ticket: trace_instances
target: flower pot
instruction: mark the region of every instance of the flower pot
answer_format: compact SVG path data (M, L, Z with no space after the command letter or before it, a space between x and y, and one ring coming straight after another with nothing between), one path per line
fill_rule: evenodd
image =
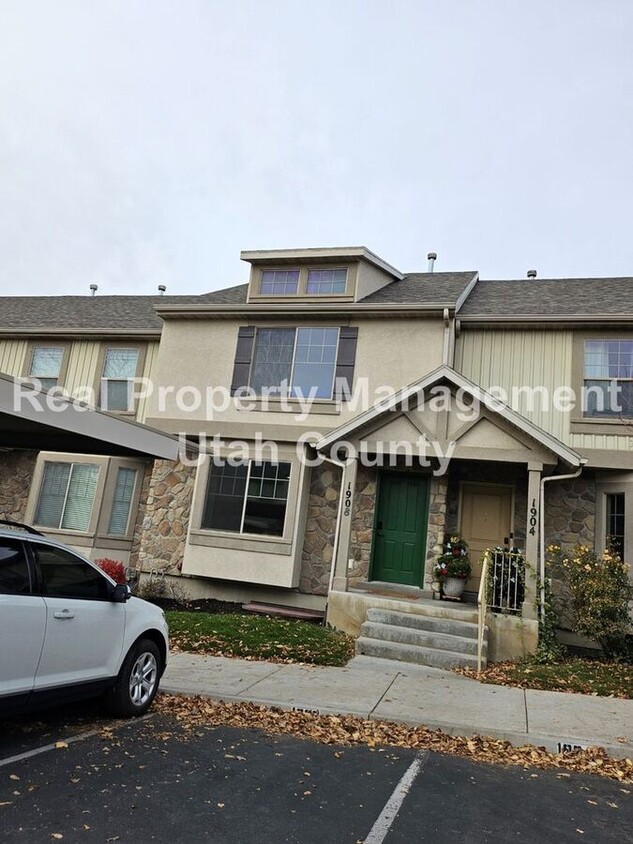
M466 578L448 577L444 580L443 587L443 593L445 597L456 599L460 599L465 588L466 582Z

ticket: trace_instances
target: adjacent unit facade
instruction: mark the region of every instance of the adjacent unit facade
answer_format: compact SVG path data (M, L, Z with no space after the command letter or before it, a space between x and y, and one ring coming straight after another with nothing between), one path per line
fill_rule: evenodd
M40 454L29 478L24 514L28 520L74 544L183 580L192 595L323 609L333 625L357 634L369 608L397 604L399 610L414 613L432 596L433 564L448 536L459 534L470 545L473 568L465 596L476 601L483 552L496 546L516 546L528 564L516 607L491 619L493 659L533 649L536 641L536 575L545 543L616 545L626 558L633 550L633 366L633 279L481 280L476 272L402 273L364 247L244 252L250 271L249 283L196 297L73 297L7 301L0 343L0 372L40 379L44 388L93 386L92 402L198 445L199 453L183 448L180 460L138 464L118 458ZM58 314L57 328L45 330L40 306Z

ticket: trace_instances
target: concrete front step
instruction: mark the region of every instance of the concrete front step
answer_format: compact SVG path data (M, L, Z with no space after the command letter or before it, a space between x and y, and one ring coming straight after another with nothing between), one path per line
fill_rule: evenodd
M478 625L474 622L458 619L401 612L376 608L368 608L366 618L367 622L373 622L418 630L432 631L476 640L478 633Z
M361 627L360 636L366 639L372 639L408 645L414 645L427 648L473 655L477 655L477 639L430 630L420 629L392 624L385 624L374 621L365 621ZM487 638L484 638L483 647L483 655L487 656Z
M477 667L477 659L476 655L467 654L418 646L410 644L403 644L396 642L372 639L361 636L356 643L356 653L403 662L432 666L437 668L448 669L463 666Z

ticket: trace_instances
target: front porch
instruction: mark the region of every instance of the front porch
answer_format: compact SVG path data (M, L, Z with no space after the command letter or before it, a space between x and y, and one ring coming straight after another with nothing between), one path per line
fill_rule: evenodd
M372 610L380 610L396 614L408 614L436 622L464 623L476 627L479 613L475 604L437 601L425 596L421 591L419 596L395 597L389 588L382 589L380 584L368 584L367 588L363 587L351 587L345 591L333 591L328 595L327 618L329 624L356 637L361 635L361 630ZM511 615L488 613L486 619L486 628L487 662L497 662L520 658L534 651L538 642L538 621ZM428 627L450 630L432 622ZM459 635L456 629L452 633Z
M485 550L509 545L519 547L526 564L518 606L495 607L487 615L490 660L518 658L534 650L538 641L537 604L537 574L539 562L539 518L542 477L580 466L580 458L564 445L447 368L396 397L388 406L379 407L322 440L316 447L340 459L344 435L348 437L341 486L344 503L338 518L326 620L335 626L357 636L371 608L471 623L469 612L476 616L482 561ZM468 544L472 571L466 585L464 606L432 600L433 565L443 551L446 538L459 534ZM440 385L448 391L450 400L462 391L454 406L447 400L440 409L431 405L428 393ZM477 412L465 420L462 412L466 392L477 402Z

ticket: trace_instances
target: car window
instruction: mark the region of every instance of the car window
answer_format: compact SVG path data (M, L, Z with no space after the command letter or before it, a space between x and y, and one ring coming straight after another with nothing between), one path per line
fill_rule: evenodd
M108 581L90 565L70 552L34 543L33 547L41 574L42 584L42 594L46 597L60 597L95 600L110 600Z
M28 567L22 544L17 540L0 538L0 594L30 594L30 581Z

